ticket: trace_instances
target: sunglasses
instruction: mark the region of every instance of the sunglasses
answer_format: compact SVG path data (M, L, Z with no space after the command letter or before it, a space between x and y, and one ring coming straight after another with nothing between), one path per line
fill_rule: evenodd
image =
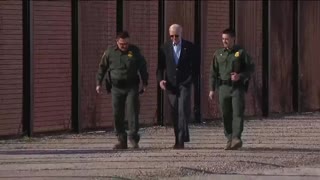
M178 35L170 35L171 38L175 37L178 38L180 36Z

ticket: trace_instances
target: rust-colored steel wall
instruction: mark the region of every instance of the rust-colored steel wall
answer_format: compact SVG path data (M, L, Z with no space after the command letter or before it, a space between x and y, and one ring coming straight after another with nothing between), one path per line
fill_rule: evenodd
M269 54L270 63L269 100L269 111L271 112L282 113L291 112L293 111L292 100L292 58L293 36L293 1L286 0L288 1L270 1L270 27L269 38L270 50L269 48L270 56Z
M23 36L22 13L22 0L12 0L10 1L0 1L0 135L17 135L21 134L22 130L22 118L23 84Z
M49 1L39 1L31 1L32 37L32 45L31 50L33 70L32 71L34 96L33 103L33 128L35 133L71 129L72 43L72 29L71 0ZM97 95L95 91L95 81L98 64L104 50L110 45L114 45L117 25L117 1L81 0L79 4L79 31L80 119L81 129L90 129L112 127L113 123L111 96L105 93ZM22 135L23 95L23 21L22 0L0 1L0 135ZM293 78L294 42L294 9L292 0L284 1L270 1L269 64L269 111L278 113L293 112ZM141 96L141 113L140 118L142 124L152 124L156 122L157 94L156 72L158 49L158 1L134 1L124 0L124 29L129 30L132 41L140 47L146 57L150 74L150 84L146 93ZM320 1L298 1L298 55L300 108L302 112L320 110L320 82L317 78L317 74L320 63L316 50L320 45ZM242 45L252 57L256 67L246 98L246 115L261 116L262 112L263 42L262 31L263 26L262 1L235 1L235 24L238 44ZM208 88L209 68L213 54L216 49L221 47L221 31L229 26L229 20L230 0L223 1L202 1L201 44L202 55L201 78L201 97L202 117L206 119L218 118L220 114L217 100L208 101ZM160 27L165 36L165 40L169 40L168 30L169 24L176 23L183 25L183 38L194 42L195 18L195 0L188 1L164 1L165 7L165 27ZM172 122L168 117L168 105L165 97L165 123Z
M98 95L95 90L96 82L96 75L101 56L108 46L115 44L116 30L116 0L109 1L91 0L93 1L81 0L79 4L79 55L80 63L79 61L80 77L80 103L81 108L79 117L80 119L81 128L86 129L90 129L106 127L112 127L113 121L111 95L106 93L105 88L102 94Z
M66 130L71 128L71 0L65 0L63 1L32 1L33 7L33 57L34 65L33 69L34 83L34 132L43 132L61 130Z
M175 23L180 24L183 28L183 35L182 33L183 38L192 42L194 42L194 28L195 22L194 24L195 16L195 2L194 0L182 1L175 1L171 0L173 1L165 1L165 28L164 26L165 36L166 40L170 40L168 33L168 30L170 25Z
M171 24L179 24L182 26L183 30L182 34L182 38L192 42L194 42L194 36L195 24L194 19L195 21L195 2L194 0L191 0L187 1L165 1L165 10L164 21L165 27L163 27L164 35L164 41L166 41L170 40L169 34L168 30ZM164 123L167 124L172 124L173 120L171 119L170 112L169 103L168 101L166 91L164 94ZM192 95L191 108L193 109L194 102L193 91L193 87L192 90ZM192 110L191 117L192 115L191 120L194 118L194 114Z
M298 52L299 56L300 84L300 91L301 95L300 102L301 111L312 111L320 109L320 83L318 74L319 72L320 63L318 50L320 46L320 1L299 1L299 15L300 13L299 22L299 47Z
M158 1L133 1L125 0L124 3L124 29L129 31L130 37L130 42L137 45L141 50L146 59L148 64L149 78L149 84L147 90L144 94L140 96L140 102L141 106L140 111L140 124L152 125L156 123L157 113L157 87L156 72L158 56Z
M211 101L208 100L208 95L210 90L209 87L209 77L210 67L213 57L214 52L218 49L222 47L221 32L225 29L229 27L229 1L202 1L202 14L203 20L201 30L202 28L202 55L201 78L202 83L201 88L201 98L202 116L204 119L208 119L220 117L220 110L218 104L218 97L216 92L215 99Z
M245 115L262 115L262 53L262 0L258 0L256 1L236 1L236 15L235 13L236 21L236 29L237 43L241 45L245 48L252 58L255 64L255 71L250 83L249 89L246 95L246 110Z

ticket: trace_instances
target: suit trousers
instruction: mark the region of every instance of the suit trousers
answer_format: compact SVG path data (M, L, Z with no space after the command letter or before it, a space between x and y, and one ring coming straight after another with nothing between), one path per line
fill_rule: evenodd
M175 137L176 144L182 144L185 142L189 142L190 140L188 124L190 116L191 116L191 86L185 87L187 86L179 86L179 87L176 92L177 93L172 93L171 94L169 90L167 94L170 107L170 114L173 121Z

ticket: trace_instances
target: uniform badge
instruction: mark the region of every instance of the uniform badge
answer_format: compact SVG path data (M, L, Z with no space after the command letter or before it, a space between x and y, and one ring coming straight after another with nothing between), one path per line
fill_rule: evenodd
M130 59L133 55L132 51L128 51L128 56Z
M238 52L236 52L235 55L235 57L239 57L240 53Z

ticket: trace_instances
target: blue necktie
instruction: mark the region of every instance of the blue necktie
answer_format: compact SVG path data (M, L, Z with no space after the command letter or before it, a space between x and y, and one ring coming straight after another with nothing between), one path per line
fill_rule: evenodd
M174 59L177 66L179 60L178 53L178 46L176 43L173 48L174 50Z

